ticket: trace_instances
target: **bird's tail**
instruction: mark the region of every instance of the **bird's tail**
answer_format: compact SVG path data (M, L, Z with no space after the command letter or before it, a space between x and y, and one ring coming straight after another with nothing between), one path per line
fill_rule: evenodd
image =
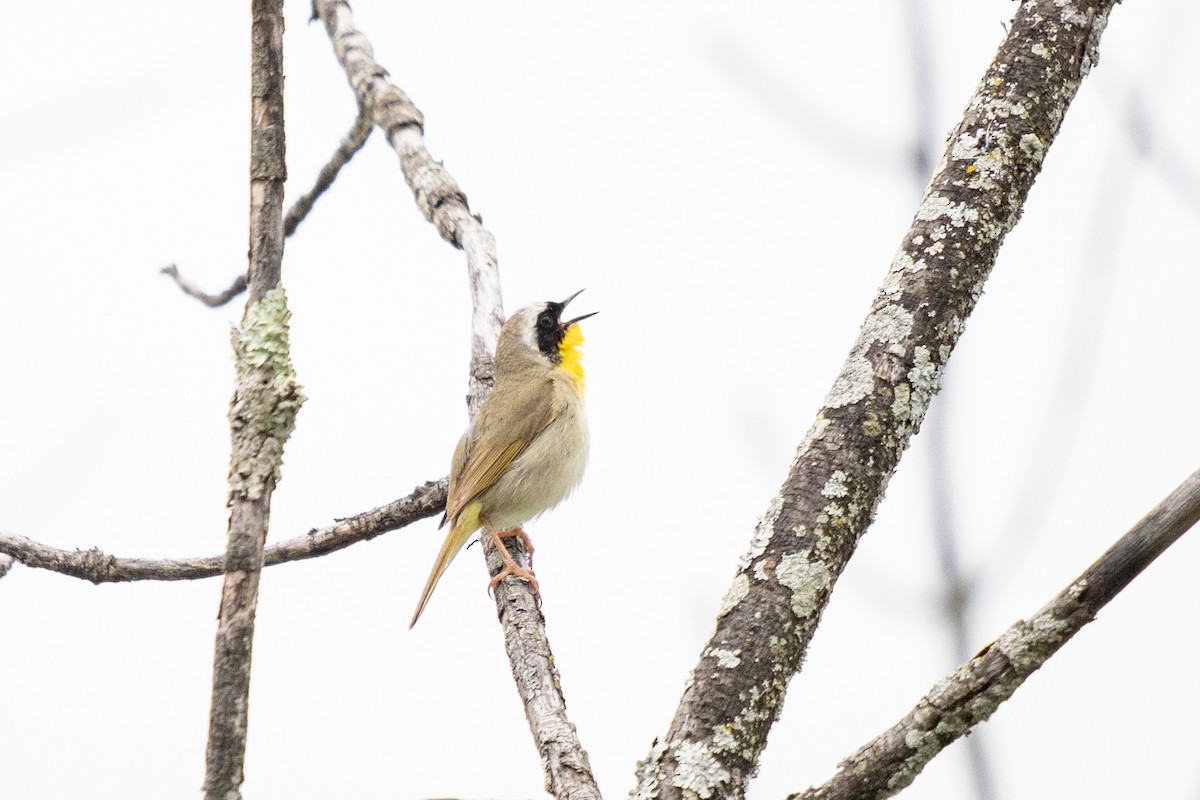
M480 526L478 503L471 503L458 515L446 537L429 576L410 624L410 629L416 624L441 576L470 537Z

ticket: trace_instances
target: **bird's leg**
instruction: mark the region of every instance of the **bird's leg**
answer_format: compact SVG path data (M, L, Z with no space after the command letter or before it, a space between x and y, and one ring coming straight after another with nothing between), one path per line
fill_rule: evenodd
M519 526L508 531L500 531L496 534L502 539L507 538L518 538L524 544L531 572L533 567L533 563L534 547L530 538L526 532Z
M503 542L504 536L513 536L524 537L524 541L528 544L528 536L518 528L513 531L498 532L486 518L480 517L485 529L504 561L504 566L500 572L490 580L489 593L506 577L513 576L526 580L533 588L535 595L539 594L538 583L532 571L516 564Z

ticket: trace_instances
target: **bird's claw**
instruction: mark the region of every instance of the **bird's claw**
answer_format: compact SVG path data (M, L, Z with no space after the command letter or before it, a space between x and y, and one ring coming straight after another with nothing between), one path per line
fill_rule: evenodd
M520 567L515 564L506 563L499 573L498 573L489 581L488 591L489 597L492 596L492 592L499 583L510 576L524 580L530 584L536 597L540 600L539 584L531 570Z

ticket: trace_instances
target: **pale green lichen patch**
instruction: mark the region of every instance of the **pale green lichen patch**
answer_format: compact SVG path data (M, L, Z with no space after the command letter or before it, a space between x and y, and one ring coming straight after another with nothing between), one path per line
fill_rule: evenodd
M764 553L774 532L774 527L782 508L783 502L782 495L776 495L771 501L765 514L759 521L752 537L748 551L740 558L738 566L739 572L745 570L753 561Z
M763 679L760 685L750 686L747 693L739 693L739 699L745 704L728 726L713 727L712 750L713 754L734 753L752 764L757 758L756 746L761 746L760 738L768 723L783 700L786 689L786 680L782 675ZM781 648L786 646L780 641Z
M1030 158L1037 162L1041 162L1045 153L1045 146L1041 139L1034 133L1028 133L1023 135L1018 143L1018 147L1025 156Z
M900 346L900 353L904 353L901 345L911 333L913 318L911 313L898 304L889 304L871 314L865 321L858 342L826 398L826 407L838 408L858 402L868 397L874 388L875 368L866 356L868 350L876 343L883 343L890 346Z
M1013 626L1001 636L993 646L999 649L1008 660L1017 675L1023 678L1034 671L1074 632L1074 628L1066 620L1058 619L1050 612L1042 611L1030 621Z
M710 648L707 654L717 659L717 662L720 667L728 669L736 668L741 662L740 654L742 650L732 650L721 648Z
M731 775L714 755L711 746L703 742L683 742L675 747L676 765L671 784L680 789L685 800L707 800L718 793L719 788L730 781Z
M825 401L825 406L829 408L839 408L859 402L869 396L874 386L874 377L872 365L866 358L860 355L852 355L843 367L842 371L835 380Z
M854 504L849 504L848 508L834 503L830 503L823 507L822 514L824 518L824 522L834 529L845 529L850 523L850 519L853 515ZM823 540L828 537L822 537Z
M911 332L913 324L913 316L908 310L898 304L889 304L871 314L864 323L861 338L863 342L868 344L878 342L892 344L904 341Z
M661 761L667 749L666 743L655 740L654 744L646 758L637 763L635 773L637 784L629 796L631 800L651 800L658 797L659 785L662 778Z
M712 745L715 752L730 752L736 749L738 745L737 739L734 733L732 726L714 726L713 731Z
M798 553L783 556L776 570L776 578L780 584L791 590L791 608L796 617L802 619L810 617L818 612L820 599L829 589L832 577L828 567L823 562L810 560L811 551L805 550Z
M268 487L278 482L284 446L294 427L296 416L305 399L300 390L290 358L288 322L290 317L283 287L275 287L247 309L242 329L233 331L232 340L235 355L236 377L235 393L229 413L232 443L230 474L230 495L253 499L260 499Z
M793 466L801 455L809 450L813 443L822 439L825 432L833 422L820 414L813 425L807 433L804 440L798 449L796 457L793 461Z
M720 605L717 616L719 620L735 608L749 593L750 581L748 576L743 573L739 573L735 578L730 588L725 595Z
M824 497L831 498L838 498L847 496L849 493L846 483L847 475L843 470L835 470L823 487L821 492Z
M929 347L919 346L914 349L914 365L907 374L912 390L909 412L910 420L917 425L923 419L929 403L940 388L942 365L936 363L931 360Z
M969 223L977 222L979 218L978 210L964 203L955 203L947 197L941 194L929 194L919 208L916 216L918 220L930 221L940 219L946 219L955 227L962 227Z
M891 409L893 414L897 421L907 421L910 417L911 390L907 383L900 383L894 387L894 397Z
M769 580L773 574L775 562L774 558L768 558L758 561L754 566L753 571L753 575L756 580L761 581Z

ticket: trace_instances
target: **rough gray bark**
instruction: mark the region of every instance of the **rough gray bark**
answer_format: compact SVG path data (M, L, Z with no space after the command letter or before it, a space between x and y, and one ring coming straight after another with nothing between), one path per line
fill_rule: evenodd
M43 569L86 580L96 584L150 580L168 581L201 579L221 575L225 570L225 555L180 559L147 559L110 556L95 548L84 550L68 550L52 547L21 536L0 532L0 567L13 559L29 567ZM267 566L318 557L373 538L443 512L446 500L447 478L419 486L409 495L380 507L340 520L336 524L266 547L262 565Z
M387 79L387 71L375 61L369 40L355 27L349 3L333 0L316 0L313 11L325 26L337 56L362 108L369 109L399 157L402 171L420 210L446 241L465 251L473 306L470 375L467 401L470 418L474 418L491 388L494 371L493 355L504 317L494 239L469 208L465 195L443 166L432 158L424 143L424 117L406 94ZM566 713L560 678L554 666L542 615L530 585L512 577L497 587L495 598L512 670L543 765L546 790L561 800L589 800L600 797L586 754ZM499 571L499 558L487 536L482 538L483 550L493 576ZM520 566L529 566L522 548L515 541L509 549Z
M237 381L229 414L231 430L230 502L231 510L218 626L215 643L213 685L204 788L207 800L238 800L243 776L248 724L248 708L253 632L272 492L279 479L283 448L293 428L296 414L303 401L289 357L287 301L280 283L283 251L282 210L286 175L283 106L283 0L252 0L251 142L248 298L241 330L233 333Z
M985 720L1026 680L1143 570L1200 519L1200 471L1194 472L1072 583L1028 621L1021 619L959 668L938 682L907 716L840 764L839 772L825 785L788 796L788 800L876 800L894 795L909 784L941 750Z
M872 519L889 480L939 386L941 372L982 290L1005 234L1013 227L1066 111L1094 57L1112 2L1089 7L1053 0L1028 0L1018 9L1007 36L953 132L916 215L845 364L754 536L720 609L715 630L689 680L670 729L639 765L635 798L742 797L785 696L788 681L798 671L833 586Z

